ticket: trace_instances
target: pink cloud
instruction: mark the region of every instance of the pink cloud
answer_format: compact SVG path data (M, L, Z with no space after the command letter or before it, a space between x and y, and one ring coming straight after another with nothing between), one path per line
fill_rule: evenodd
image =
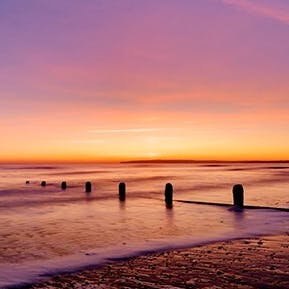
M254 2L249 0L222 0L223 3L236 6L241 8L249 12L264 16L282 22L282 23L289 24L289 9L282 9L273 5L270 5L263 3L255 1ZM274 2L276 1L271 1Z

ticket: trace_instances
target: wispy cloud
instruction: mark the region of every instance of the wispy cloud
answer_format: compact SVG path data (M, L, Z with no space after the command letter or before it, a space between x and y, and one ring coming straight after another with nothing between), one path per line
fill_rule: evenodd
M163 130L160 128L130 128L126 129L96 129L87 131L90 133L101 134L114 134L131 133L138 133L153 132L157 132Z
M102 143L106 142L104 140L94 139L86 139L82 140L73 140L70 142L74 143L89 144L93 144Z
M266 4L255 1L254 2L250 0L220 0L224 3L229 5L233 5L241 8L249 12L264 16L269 18L274 19L283 23L289 25L289 9L283 9L275 7L274 5L274 1L272 1L273 4L271 5Z

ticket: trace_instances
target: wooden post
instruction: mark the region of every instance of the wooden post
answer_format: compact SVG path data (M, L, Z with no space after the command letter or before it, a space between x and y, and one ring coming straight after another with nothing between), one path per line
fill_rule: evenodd
M92 182L86 182L85 185L85 191L86 193L90 193L91 191L91 186L92 188L91 183Z
M46 181L42 181L41 184L42 187L45 187L46 185Z
M244 190L242 184L237 184L233 186L233 205L240 208L243 208L244 204Z
M64 180L61 184L61 189L64 190L67 188L67 184Z
M126 195L126 184L124 182L120 182L122 183L119 183L119 200L121 201L125 201Z
M167 183L165 187L165 202L167 207L171 208L173 204L173 187L171 183Z

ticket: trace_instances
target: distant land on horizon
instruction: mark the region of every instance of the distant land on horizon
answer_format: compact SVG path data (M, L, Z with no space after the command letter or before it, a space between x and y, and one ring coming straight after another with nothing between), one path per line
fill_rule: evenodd
M0 164L3 165L7 164L7 165L30 164L44 165L49 164L99 164L112 163L117 164L115 163L126 164L189 164L200 163L207 164L238 163L281 163L279 164L285 163L289 164L289 160L212 160L214 159L208 160L186 159L134 159L136 160L108 161L110 162L93 160L89 161L68 161L52 160L46 161L48 160L30 161L1 161L0 159Z
M170 159L166 160L162 159L153 159L149 160L138 160L122 161L119 163L181 163L179 164L184 163L289 163L289 160L193 160L187 159L189 160L183 159L185 160L177 159Z

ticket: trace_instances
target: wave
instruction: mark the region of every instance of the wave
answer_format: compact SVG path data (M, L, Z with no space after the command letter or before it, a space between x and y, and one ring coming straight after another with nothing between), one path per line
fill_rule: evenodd
M2 275L0 282L0 287L3 289L27 288L35 283L44 281L52 277L60 274L75 273L88 269L92 269L110 263L128 260L128 259L155 253L159 253L174 250L193 248L199 246L203 246L214 243L266 236L286 233L286 231L272 227L264 226L258 230L254 228L249 228L245 231L235 231L204 238L198 237L177 238L173 240L151 240L148 242L140 244L126 244L126 246L117 246L106 248L84 251L80 253L52 259L31 262L29 263L0 265L0 275Z
M105 170L86 170L84 171L79 171L63 172L51 173L48 175L55 175L60 176L65 175L69 176L70 175L84 175L97 173L101 174L106 173L111 173L111 171Z
M13 170L11 171L20 170L57 170L62 168L59 166L26 166L16 166L12 165L14 166L0 166L1 170Z
M246 171L269 170L285 170L289 169L289 166L261 166L263 167L257 166L258 167L253 166L255 167L239 167L229 168L226 170L231 171Z

